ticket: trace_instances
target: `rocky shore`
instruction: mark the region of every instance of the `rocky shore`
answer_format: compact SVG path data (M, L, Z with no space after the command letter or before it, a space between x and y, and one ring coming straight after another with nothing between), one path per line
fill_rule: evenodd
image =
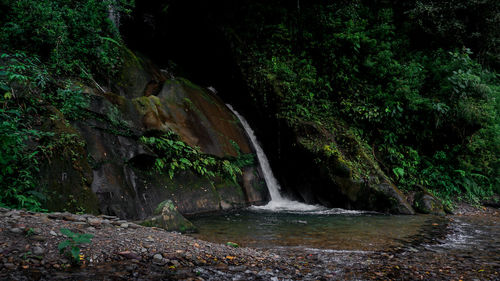
M145 227L110 216L77 215L68 213L56 213L46 214L0 208L0 280L345 280L500 280L500 262L483 263L471 253L441 251L432 246L450 232L449 225L460 216L442 218L444 224L430 224L423 234L413 239L412 243L400 248L374 252L332 251L276 248L267 250L236 247L232 244L224 245L202 241L182 234L152 227ZM60 253L57 245L68 239L60 230L65 228L75 233L85 233L94 235L90 243L80 245L81 254L79 263L75 263L70 256ZM494 225L500 223L498 210L488 209L487 215ZM497 244L492 244L493 253L498 252Z

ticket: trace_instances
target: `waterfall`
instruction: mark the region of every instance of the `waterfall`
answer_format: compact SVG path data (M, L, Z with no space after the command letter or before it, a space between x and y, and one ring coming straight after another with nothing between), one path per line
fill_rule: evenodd
M269 191L271 198L270 202L264 206L253 206L254 209L270 210L275 211L314 211L322 209L324 208L320 206L310 205L296 201L289 200L281 195L280 190L281 188L273 173L268 160L253 131L244 117L234 110L231 105L227 104L227 106L237 117L240 121L254 148L255 149L260 167L263 173L264 179Z

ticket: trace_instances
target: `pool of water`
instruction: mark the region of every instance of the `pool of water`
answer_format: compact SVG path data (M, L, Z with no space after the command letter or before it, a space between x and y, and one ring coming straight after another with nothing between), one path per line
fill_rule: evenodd
M190 219L198 228L199 232L191 235L200 239L219 243L234 242L244 247L270 248L285 247L348 251L376 251L401 246L421 232L424 226L444 224L443 218L432 216L394 216L337 209L307 212L274 212L248 209L248 210L227 214L198 217Z

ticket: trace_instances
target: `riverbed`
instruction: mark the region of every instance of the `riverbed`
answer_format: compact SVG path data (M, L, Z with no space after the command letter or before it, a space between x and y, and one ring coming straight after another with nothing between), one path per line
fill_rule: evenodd
M313 279L320 276L327 279L367 280L372 279L387 280L392 279L415 280L458 280L462 279L479 280L500 280L500 217L497 213L492 215L454 216L443 217L427 215L407 216L396 216L336 209L308 212L289 211L275 212L249 209L221 215L204 216L192 219L193 223L198 227L200 233L192 234L195 238L218 243L234 242L243 247L248 247L275 252L281 255L315 264L315 270L308 269L301 273L300 278Z

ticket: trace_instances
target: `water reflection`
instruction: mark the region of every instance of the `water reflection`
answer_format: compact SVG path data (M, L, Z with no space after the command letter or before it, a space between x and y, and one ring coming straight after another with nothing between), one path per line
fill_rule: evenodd
M286 213L256 212L250 210L231 214L201 217L192 219L193 223L199 228L199 233L192 235L198 238L214 242L223 243L230 241L238 243L242 246L270 248L275 247L299 247L338 250L356 250L369 251L380 250L401 245L408 239L418 234L424 225L430 225L440 219L432 216L388 216L370 213L349 212L299 213Z

